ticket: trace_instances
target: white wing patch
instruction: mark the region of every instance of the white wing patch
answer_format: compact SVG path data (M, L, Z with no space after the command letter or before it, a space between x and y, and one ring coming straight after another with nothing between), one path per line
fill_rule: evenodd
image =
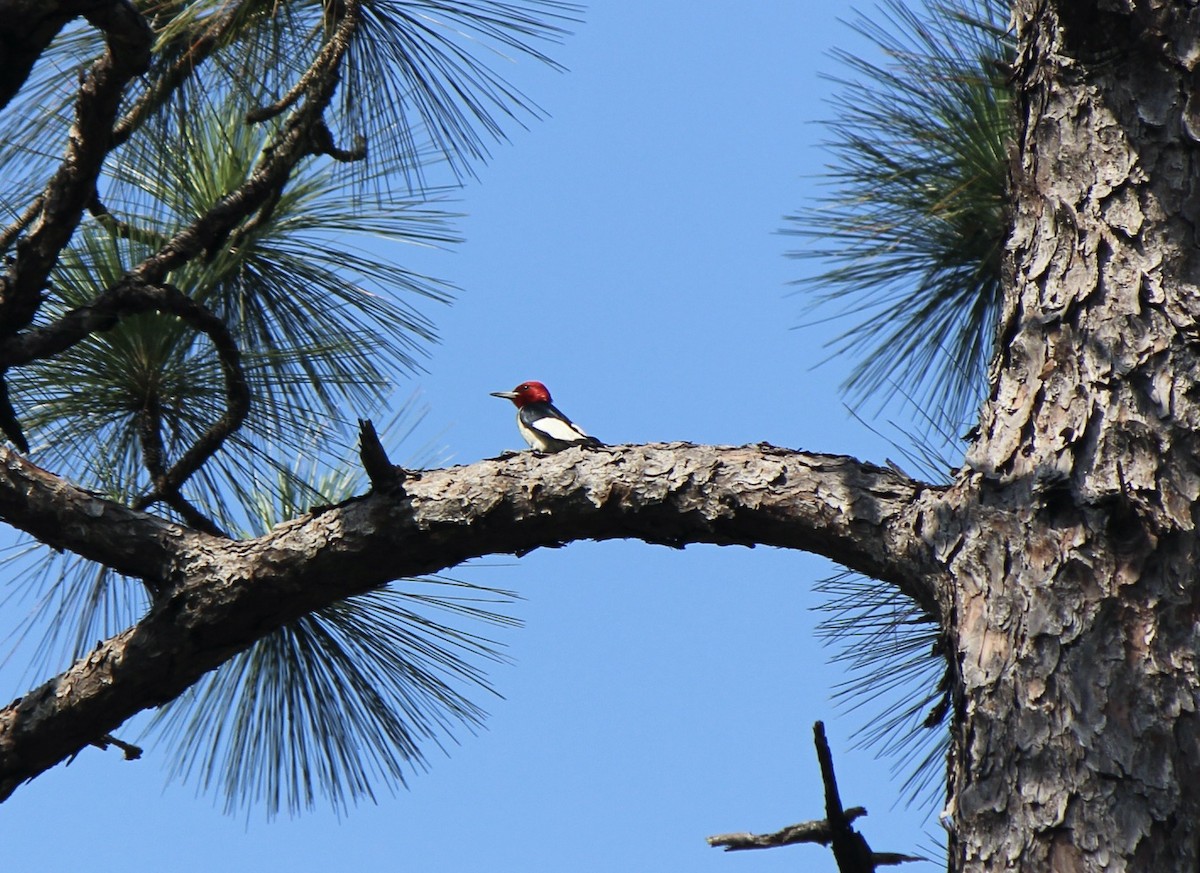
M586 438L587 434L581 429L559 419L550 417L545 417L533 422L533 429L553 439L569 442Z
M517 420L519 432L527 444L536 451L551 452L558 450L569 444L587 439L587 435L581 430L555 417L547 416L536 420L528 426L518 413Z

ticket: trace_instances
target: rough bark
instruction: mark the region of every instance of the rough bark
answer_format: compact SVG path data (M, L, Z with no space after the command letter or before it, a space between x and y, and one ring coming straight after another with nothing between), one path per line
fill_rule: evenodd
M1200 107L1195 66L1200 56L1200 16L1187 4L1042 2L1016 3L1018 137L1012 169L1014 224L1008 250L1010 279L991 394L961 477L948 496L961 529L939 544L953 583L947 594L959 676L950 787L951 865L954 870L1196 870L1200 819L1200 726L1197 721L1197 497L1200 492L1197 317L1200 313L1197 170Z
M525 453L445 470L407 472L401 486L315 512L253 540L237 541L196 532L97 498L6 452L0 471L0 517L46 541L143 578L157 595L150 613L134 627L104 642L64 673L0 711L0 797L117 726L134 713L173 698L203 674L276 627L311 610L398 578L436 572L476 556L505 552L519 554L576 539L636 538L673 547L695 542L747 545L763 544L818 552L871 576L892 580L931 611L937 566L931 562L920 531L933 526L941 491L847 457L809 454L763 445L732 448L677 443L569 451L546 457Z

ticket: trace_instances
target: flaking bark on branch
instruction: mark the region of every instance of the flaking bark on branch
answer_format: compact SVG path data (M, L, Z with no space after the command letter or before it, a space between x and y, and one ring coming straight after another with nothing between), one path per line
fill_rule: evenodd
M101 499L75 488L8 451L0 450L0 518L49 543L146 580L155 597L150 613L135 626L103 643L61 675L0 712L0 798L138 712L177 696L199 677L281 625L313 610L400 578L435 573L481 555L522 553L579 539L637 538L653 543L763 544L815 552L877 577L892 580L918 602L932 605L939 565L919 535L917 516L937 511L941 490L845 456L810 454L764 445L725 447L674 443L570 450L545 457L526 452L461 467L407 473L403 489L384 489L287 522L258 538L240 541L213 537Z

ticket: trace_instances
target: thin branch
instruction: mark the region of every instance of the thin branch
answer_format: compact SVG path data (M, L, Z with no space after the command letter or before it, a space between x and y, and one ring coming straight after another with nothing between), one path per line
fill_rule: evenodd
M117 218L111 213L98 195L94 193L87 203L87 211L105 228L116 237L139 242L148 246L163 246L167 241L167 237L160 232L138 227L131 223Z
M217 536L229 536L214 521L196 508L177 490L169 490L165 460L165 450L161 439L162 418L159 398L156 393L148 397L144 407L137 416L137 433L142 452L143 463L149 473L160 500L177 511L186 524L202 532Z
M832 756L825 733L823 721L816 721L813 728L815 745L824 788L827 821L835 828L845 828L849 826L850 820L847 813L843 810L834 772Z
M189 33L181 34L175 44L186 46L179 57L152 83L114 127L112 135L114 147L123 144L166 100L168 96L180 87L213 52L241 14L241 6L237 5L227 10L214 21L207 23L199 34Z
M840 873L874 873L875 867L871 850L865 838L852 827L851 820L842 805L836 781L832 757L825 734L823 722L817 721L814 725L814 739L824 787L826 815L831 834L830 842Z
M165 452L161 437L161 406L156 392L152 391L136 417L137 433L141 449L143 463L155 483L165 475Z
M30 203L24 212L14 221L0 233L0 252L6 251L17 237L30 225L41 212L45 198L45 194L39 194Z
M773 833L757 834L742 832L716 835L705 838L710 846L723 848L727 851L735 851L770 848L801 843L816 843L828 846L832 839L832 834L828 820L821 819L791 825ZM849 822L868 813L864 807L855 807L844 811Z
M173 492L162 498L163 502L177 512L182 520L194 529L214 536L229 537L228 532L223 529L212 519L203 513L189 501L178 492Z
M56 355L69 349L94 333L111 329L121 318L159 308L163 294L158 290L161 286L145 283L127 276L88 303L69 310L52 323L27 330L13 336L0 339L0 367L5 369Z
M337 38L337 33L343 28L347 16L343 15L339 21L333 38L324 44L309 66L290 90L275 103L248 111L245 115L246 123L258 123L277 116L292 106L311 89L318 78L325 75L331 61L335 61L334 54L345 49L338 48L344 41ZM351 21L350 28L345 34L346 38L358 24Z

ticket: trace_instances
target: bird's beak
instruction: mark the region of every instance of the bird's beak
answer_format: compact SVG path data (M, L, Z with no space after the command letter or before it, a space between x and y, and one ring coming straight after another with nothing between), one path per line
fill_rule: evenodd
M504 391L500 392L491 392L490 395L499 398L513 400L518 396L516 392L512 391Z

